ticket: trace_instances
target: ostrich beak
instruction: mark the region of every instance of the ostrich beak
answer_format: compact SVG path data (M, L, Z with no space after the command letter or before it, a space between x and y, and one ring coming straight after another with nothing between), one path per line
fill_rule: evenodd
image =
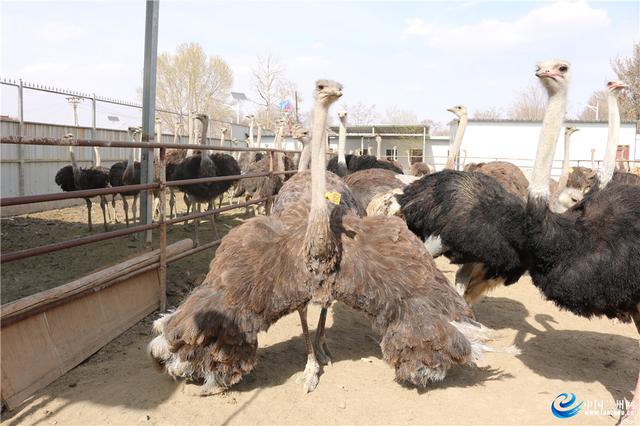
M628 85L625 83L621 81L614 81L610 86L610 88L615 89L621 89L628 88Z

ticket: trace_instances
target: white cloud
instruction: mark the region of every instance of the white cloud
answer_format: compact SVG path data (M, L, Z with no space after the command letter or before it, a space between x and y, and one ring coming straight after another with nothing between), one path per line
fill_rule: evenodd
M325 46L323 42L319 41L313 43L312 48L315 49L323 49Z
M561 41L565 39L578 37L584 34L608 26L610 21L606 10L593 8L584 1L558 1L534 9L525 15L510 22L493 19L485 19L479 22L471 24L454 26L440 23L428 22L418 18L407 20L407 24L403 32L407 36L422 38L431 47L446 49L467 48L486 50L495 50L541 44L547 41Z
M76 39L86 34L83 28L75 24L52 21L49 21L35 30L36 37L41 41L51 43L62 42Z

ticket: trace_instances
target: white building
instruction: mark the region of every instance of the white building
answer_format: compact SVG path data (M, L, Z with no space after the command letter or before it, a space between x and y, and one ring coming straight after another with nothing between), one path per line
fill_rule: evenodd
M466 163L502 160L511 162L521 167L527 174L532 169L542 122L532 121L492 120L469 120L464 136L461 148L460 161ZM571 136L570 154L571 166L580 165L591 168L592 149L596 165L603 159L607 140L608 122L578 121L567 120L566 124L580 129ZM626 122L621 124L619 147L619 159L631 160L631 167L640 167L640 148L636 131L636 122ZM553 175L557 177L560 171L563 154L564 127L561 131L555 154ZM451 126L451 134L453 137L457 128L457 122ZM633 160L639 162L634 165Z

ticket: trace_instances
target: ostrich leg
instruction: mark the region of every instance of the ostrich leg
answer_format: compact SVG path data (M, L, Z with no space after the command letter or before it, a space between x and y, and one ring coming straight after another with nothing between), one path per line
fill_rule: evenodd
M132 210L132 218L133 224L135 227L136 221L137 207L138 197L138 193L137 193L133 195ZM137 240L138 236L137 234L132 234L131 236L131 240Z
M315 348L316 356L317 360L323 364L327 365L331 365L331 359L332 355L327 345L326 340L325 329L327 313L330 303L327 303L322 307L318 324L316 331L314 344Z
M115 223L119 223L118 212L117 214L116 203L116 195L118 194L112 194L111 204L114 214L114 221Z
M170 219L174 219L175 217L175 194L173 188L170 188L169 191L170 191L169 200L170 212L170 216L169 214Z
M308 357L305 369L300 377L296 381L299 383L303 383L303 389L304 393L309 393L315 389L319 381L318 376L320 369L318 361L314 352L314 347L310 338L307 320L307 308L306 306L298 310L301 322Z
M88 218L88 227L89 231L92 231L92 211L91 213L92 207L92 203L90 199L88 198L85 199L86 203Z
M128 202L126 196L122 195L121 195L123 203L123 208L125 215L125 219L126 227L129 227L129 217L128 213L129 207Z
M104 196L100 196L100 203L103 215L104 227L105 231L108 231L107 216L106 210L108 205L106 198Z
M217 229L215 219L216 214L214 213L210 214L210 219L215 238L216 240L220 239ZM212 200L208 203L207 210L211 210L215 208L215 204L213 200Z

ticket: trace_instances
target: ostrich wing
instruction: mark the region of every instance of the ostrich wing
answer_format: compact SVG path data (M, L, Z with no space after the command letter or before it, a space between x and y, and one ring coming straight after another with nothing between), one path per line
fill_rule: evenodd
M158 334L149 346L149 352L159 366L174 376L205 380L204 393L226 388L238 382L243 375L251 371L256 361L257 333L266 330L278 319L308 303L312 293L307 283L306 269L299 261L306 222L305 212L294 212L287 217L288 223L274 217L261 217L253 219L230 231L219 247L204 282L189 295L176 311L157 320L154 326Z
M355 172L345 177L344 180L349 187L360 204L366 208L374 197L379 194L389 192L395 189L401 189L406 186L403 182L396 178L397 173L390 170L382 169L368 169Z
M362 218L344 217L344 226L341 238L343 255L334 285L334 298L372 317L374 329L383 335L381 345L384 360L395 368L398 380L423 386L430 380L442 380L450 366L474 362L481 354L483 349L480 343L486 330L473 320L473 313L460 296L452 288L418 239L407 228L400 218L375 216Z
M486 278L503 276L507 285L517 281L527 268L528 259L525 248L525 204L523 200L508 191L494 179L481 173L460 172L447 170L426 176L406 187L399 201L409 229L423 240L431 236L439 236L445 249L444 254L455 263L465 263L480 262L487 266Z

